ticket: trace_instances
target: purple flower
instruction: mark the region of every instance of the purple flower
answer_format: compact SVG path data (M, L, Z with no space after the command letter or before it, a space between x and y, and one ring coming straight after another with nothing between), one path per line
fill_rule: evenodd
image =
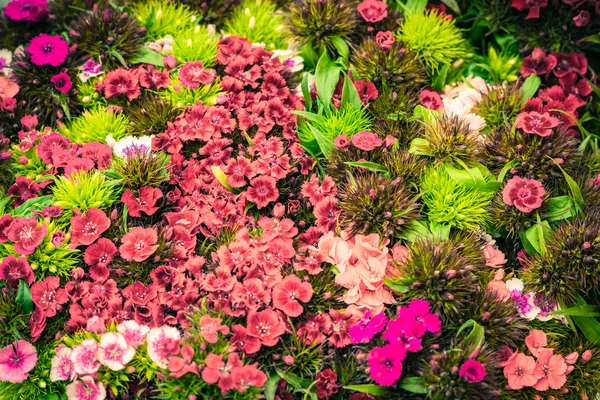
M42 34L32 39L27 50L31 55L31 61L36 65L41 66L46 65L59 66L66 60L69 50L68 43L57 35L52 35Z
M424 300L415 299L410 302L407 308L402 308L399 314L403 317L407 317L423 324L426 330L431 333L437 333L441 332L441 323L439 316L430 312L430 306L428 302Z
M470 383L474 383L482 381L485 377L487 373L484 366L481 362L474 360L468 360L464 362L459 371L459 376L464 378Z
M384 313L379 314L372 318L371 319L370 312L367 312L359 323L351 328L349 331L349 335L350 335L354 343L367 343L378 333L385 329L387 322L387 318Z
M382 335L383 338L387 340L392 344L396 344L400 345L408 351L411 352L416 352L421 350L421 339L425 333L425 328L423 324L413 319L405 319L401 317L389 322L387 330Z
M402 363L406 356L406 351L403 346L396 344L389 344L381 347L374 348L369 354L367 359L370 367L369 372L372 379L381 386L391 386L399 380L402 374Z
M70 78L67 73L63 72L60 73L55 75L51 78L51 82L55 84L55 88L59 91L63 93L68 93L72 87L72 83Z

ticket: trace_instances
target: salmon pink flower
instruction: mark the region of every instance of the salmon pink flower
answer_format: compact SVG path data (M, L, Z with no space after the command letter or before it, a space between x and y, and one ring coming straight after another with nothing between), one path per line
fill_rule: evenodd
M133 347L129 345L121 333L107 332L102 334L98 347L98 360L101 364L114 371L118 371L124 369L126 365L132 360L135 355L136 351Z
M24 340L19 340L1 349L0 350L0 381L15 383L22 383L28 376L28 372L36 366L37 358L36 349L28 342Z
M511 390L519 390L525 387L529 387L535 385L538 380L535 373L536 363L535 359L522 353L518 353L509 359L504 368L504 375L508 381L508 388Z
M101 364L99 363L97 358L98 348L98 344L95 340L90 338L85 340L80 344L73 347L70 357L76 374L81 375L91 375L98 371Z
M36 282L31 288L32 299L36 306L42 310L43 310L46 317L53 317L56 315L57 311L62 309L62 305L68 302L69 299L67 294L64 289L60 288L60 279L55 276L50 276L45 278L43 282Z
M150 330L149 326L139 324L133 320L127 320L120 323L117 327L117 331L122 334L126 341L128 345L136 349L143 343L147 334Z
M538 330L532 330L529 334L525 340L527 346L533 356L538 357L543 349L547 346L547 337L544 331Z
M108 266L113 259L117 252L117 248L113 242L108 239L104 238L100 238L97 242L86 248L84 255L84 260L87 265L94 266L94 265L101 266Z
M31 62L38 66L50 65L56 67L62 64L66 60L69 50L69 44L58 35L41 34L32 39L27 49L31 56Z
M307 282L303 282L297 275L289 275L276 285L273 288L273 306L281 310L287 315L291 317L297 317L301 315L303 311L300 301L307 303L312 298L313 292L312 285Z
M546 137L553 134L552 128L558 127L559 123L558 118L553 117L546 113L541 114L535 111L529 112L521 112L516 119L516 127L521 129L525 132L531 134L536 134L542 137Z
M128 208L128 215L135 217L142 217L141 212L144 212L148 216L152 215L159 209L155 205L158 200L163 197L161 190L157 188L149 187L143 187L139 190L139 194L137 197L132 194L131 190L127 189L122 195L121 200Z
M76 247L82 245L90 245L99 238L101 234L109 228L111 224L110 220L102 210L94 208L90 208L85 214L76 215L70 219L71 227L70 231L71 235L71 240L72 246Z
M365 21L372 23L378 22L384 19L388 16L387 5L385 1L371 0L365 0L357 6L357 10Z
M507 262L503 252L497 249L491 244L487 244L483 251L486 265L487 266L495 268L498 268Z
M563 387L566 382L567 364L563 356L561 355L554 355L552 349L543 348L545 349L541 349L537 357L537 363L534 372L539 380L537 382L533 387L537 390L544 391L550 388L557 390Z
M257 369L257 363L253 364L239 367L233 369L231 374L231 378L235 383L235 387L238 391L243 393L247 391L251 386L257 387L261 387L267 382L267 378L266 374L261 371Z
M260 339L249 335L246 332L246 328L241 325L237 324L231 327L233 334L230 340L230 343L235 346L238 350L247 354L253 354L259 351L261 346Z
M219 332L224 335L227 335L229 332L229 327L226 325L221 325L222 319L218 318L213 318L208 315L203 315L199 322L200 328L200 336L202 336L206 342L213 344L218 341L218 337L217 333Z
M17 284L20 279L25 280L29 284L33 283L34 279L34 274L26 258L21 256L18 259L11 255L3 259L0 265L0 279Z
M95 382L91 376L84 376L66 386L65 390L68 400L104 400L106 397L106 391L102 382Z
M379 138L377 134L368 132L361 131L357 133L353 136L351 141L354 146L362 150L366 151L370 151L382 145L383 141Z
M5 232L9 240L13 241L15 252L24 255L32 254L35 250L43 241L47 233L47 229L45 223L38 227L38 222L36 218L25 218L17 217L5 231Z
M487 374L484 365L480 362L476 360L466 360L460 368L459 372L459 376L464 378L470 383L474 383L479 382L483 380Z
M171 356L180 352L181 334L176 328L167 326L166 326L152 328L146 336L148 356L160 367L164 369L168 368L168 361Z
M267 346L274 346L279 341L279 337L285 332L285 326L277 313L271 309L267 309L262 311L252 313L248 315L247 324L247 334L258 338L261 340L261 344Z
M519 210L525 213L529 213L535 209L541 207L545 191L540 182L533 179L526 179L515 176L506 183L502 193L503 200L506 205L513 206L513 205Z
M64 346L57 350L55 356L51 359L50 379L52 382L70 380L74 378L75 374L72 361L70 357L72 350L68 347Z
M119 69L108 72L104 81L104 95L108 98L116 96L125 95L130 102L140 96L140 88L138 82L138 77L131 71L120 68Z
M389 344L385 346L374 348L369 354L367 359L370 367L369 372L372 379L378 384L382 386L391 386L399 380L402 374L402 363L406 356L406 351L403 346L396 344Z
M334 146L339 149L345 149L349 147L351 143L346 134L344 134L337 136L334 140Z
M198 368L197 364L193 361L194 351L192 347L188 344L185 344L181 350L181 357L170 357L168 364L168 368L171 373L170 374L171 377L180 378L188 373L192 373L198 375Z
M242 363L237 353L231 353L228 357L226 364L223 360L223 355L217 355L211 352L206 358L206 366L202 371L202 377L207 383L214 384L218 382L219 388L224 391L227 391L235 387L235 383L231 377L231 373L234 368L242 367Z
M134 227L126 234L122 238L122 244L119 248L119 251L122 258L128 261L135 261L140 262L145 260L153 254L157 250L159 246L157 245L158 237L155 229L151 228Z
M63 93L68 93L72 87L72 83L70 78L68 74L64 72L62 72L58 74L53 76L50 81L55 84L55 88L59 91Z
M4 76L0 76L0 100L3 100L13 98L19 91L19 86L17 83L10 80Z

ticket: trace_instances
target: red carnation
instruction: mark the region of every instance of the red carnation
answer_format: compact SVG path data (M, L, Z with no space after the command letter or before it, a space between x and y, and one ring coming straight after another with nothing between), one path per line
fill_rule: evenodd
M523 112L518 115L516 119L516 127L521 129L525 132L531 134L536 134L543 137L551 136L553 132L552 129L559 125L559 120L546 113L541 114L532 110L531 112Z
M427 108L433 110L439 110L443 108L443 102L438 92L431 90L427 89L423 89L419 96L419 100L422 105Z
M29 284L33 283L34 279L34 274L30 266L25 257L21 257L17 258L11 255L5 258L0 264L0 279L11 282L15 283L22 279L26 281Z
M72 87L72 83L70 78L68 74L64 72L60 72L62 73L57 74L52 77L50 81L55 84L55 88L59 91L63 93L68 93Z
M76 215L70 219L71 225L71 230L70 228L72 246L76 247L82 245L90 245L99 238L101 234L107 230L111 225L110 220L103 211L95 208L91 208L83 215Z
M122 258L128 261L135 261L140 262L145 260L153 254L157 250L159 246L156 244L158 240L157 232L152 228L135 227L122 237L122 244L119 248L119 251Z
M338 377L336 373L331 369L325 369L317 374L315 380L316 392L319 399L326 398L334 395L339 392L340 386L337 382Z
M532 54L526 57L523 61L520 72L525 77L526 77L532 74L539 75L543 75L548 73L554 69L557 64L557 60L555 56L551 54L547 55L541 48L537 48L533 50Z
M368 132L361 131L357 133L353 136L351 141L354 146L362 150L370 151L382 145L383 143L381 139L379 138L377 134Z
M36 218L23 218L19 217L14 220L5 232L9 240L11 240L14 244L14 250L18 253L24 255L28 255L33 253L39 244L41 244L47 233L46 225L41 225L39 228Z
M571 72L575 72L579 74L584 75L587 71L588 67L588 63L587 59L584 54L578 53L563 54L561 53L553 53L557 60L557 64L553 71L554 75L559 78Z
M529 10L528 14L525 19L538 19L540 15L541 8L545 8L548 4L548 0L512 0L512 7L513 7L520 11Z
M141 213L142 211L149 216L153 215L158 209L155 205L158 200L162 197L162 193L159 188L147 187L142 187L139 192L139 196L136 198L128 188L123 194L121 200L128 208L128 215L135 217L141 217Z
M281 320L277 312L271 309L267 309L259 312L254 312L248 315L247 328L246 333L261 340L262 345L269 346L275 346L279 340L279 338L285 331L285 325Z
M53 276L49 276L44 281L35 283L31 288L32 299L36 306L42 310L46 317L54 317L56 314L69 299L65 290L60 287L60 278Z
M104 238L100 238L97 242L86 248L84 255L84 260L87 265L107 266L112 260L117 252L117 248L113 242L108 239Z
M14 220L14 218L10 215L5 215L1 217L0 218L0 243L3 243L9 240L7 234L8 229Z
M140 96L140 89L137 76L133 72L120 68L119 69L111 71L107 74L103 87L106 98L125 94L130 102Z
M382 1L372 0L366 0L357 6L357 10L361 15L365 21L372 23L378 22L386 18L388 14L387 10L387 6L386 2Z
M307 282L303 282L297 275L290 275L273 287L273 306L278 309L282 310L285 314L291 317L297 317L301 315L303 311L303 308L299 301L308 302L312 298L313 292L311 284Z
M379 47L384 50L390 50L395 42L395 39L392 32L390 31L381 31L376 34L376 42Z
M528 213L535 209L541 207L545 191L540 182L533 179L526 179L515 176L508 181L505 186L502 193L504 203L510 206L514 206L519 210L523 212Z
M192 89L198 88L200 84L208 85L212 83L216 78L216 72L213 70L208 70L204 69L201 61L195 61L193 62L188 62L180 68L178 78L182 85L187 88Z
M250 186L246 193L248 200L255 203L259 209L263 208L271 202L277 200L279 193L277 188L275 179L268 176L259 176L261 177L253 178L250 182Z

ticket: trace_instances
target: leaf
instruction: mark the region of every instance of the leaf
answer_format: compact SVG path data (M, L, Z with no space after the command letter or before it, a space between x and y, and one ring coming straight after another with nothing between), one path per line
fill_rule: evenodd
M276 371L279 376L283 379L289 384L297 389L306 389L311 385L312 381L310 380L304 379L294 374L289 372L285 372L278 369Z
M446 82L449 69L449 65L445 64L437 75L434 79L432 83L432 88L437 91L442 91L444 88Z
M278 384L281 378L281 377L277 375L274 375L270 377L269 378L265 384L264 389L264 393L266 400L274 400L277 389Z
M571 192L572 198L578 211L582 212L585 205L584 199L581 190L578 185L573 179L560 165L556 160L552 159L556 164L563 174L566 180Z
M339 75L341 71L341 67L331 59L327 51L325 51L319 59L315 71L315 81L317 90L317 94L322 103L328 106L331 104L331 100L339 79Z
M426 139L422 138L415 138L411 143L409 150L409 153L417 155L430 156L432 154L428 151L430 144Z
M556 310L549 313L549 314L554 315L566 315L573 316L596 317L600 317L600 307L593 305L586 305L588 304L580 306L572 307L566 309Z
M457 337L463 331L467 329L472 328L470 332L465 339L465 343L471 346L470 352L481 347L485 340L485 331L483 327L479 324L473 320L468 320L460 327L457 333Z
M39 400L59 400L59 396L57 394L53 393L48 393L50 394L41 395L43 396L39 397Z
M330 158L333 153L335 152L335 148L333 140L319 131L319 130L310 125L308 125L315 139L319 146L321 152L326 158Z
M555 221L564 219L569 218L576 215L576 211L574 211L574 204L572 200L569 196L559 196L548 199L545 203L547 219L549 221Z
M349 52L349 47L345 40L337 36L330 38L331 42L336 49L339 55L345 59L348 59L350 51Z
M512 161L508 162L500 172L498 176L497 181L501 183L504 179L506 175L514 166L518 165L518 161L516 160L510 160Z
M377 172L387 173L389 172L385 167L380 164L373 162L364 161L364 162L359 161L357 162L345 162L346 165L363 168L370 171Z
M424 11L427 4L427 0L408 0L406 4L398 3L402 5L409 12L416 13L420 13Z
M432 110L425 107L421 105L417 105L414 109L412 118L410 119L413 121L419 120L428 123L433 123L435 119L442 115L442 112L438 110Z
M160 54L147 48L142 48L138 53L137 57L135 57L129 60L131 64L149 64L161 67L164 67L163 60L164 57Z
M24 202L18 207L14 209L12 215L16 217L16 216L27 217L33 216L32 210L35 211L40 211L44 208L50 206L55 201L54 197L50 195L46 195L29 199Z
M211 170L216 179L228 190L233 194L237 194L241 193L241 190L231 187L227 182L227 178L225 174L220 167L221 166L211 166Z
M361 384L359 385L355 385L343 386L344 389L365 393L370 394L376 396L381 396L385 395L389 393L389 389L378 385L372 384Z
M600 33L597 33L580 39L580 41L583 41L593 43L600 44Z
M412 377L406 378L400 381L399 386L401 388L412 393L421 394L426 394L430 392L427 387L423 385L423 381L422 378L417 376L418 377Z
M500 188L501 183L494 180L489 181L484 177L480 168L474 167L461 170L448 165L444 165L446 170L452 179L457 183L468 188L477 190L483 192L495 192ZM491 176L488 170L483 166L487 176Z
M310 90L308 82L309 75L308 73L304 73L302 82L301 87L302 93L305 100L306 109L308 110L312 109L312 98L310 94Z
M541 79L536 75L531 75L526 78L521 88L521 92L524 100L528 100L532 98L535 94L539 88L541 84Z
M362 103L358 92L354 84L346 74L342 91L341 105L351 104L353 108L358 110L362 108Z
M532 226L524 232L525 237L538 254L545 254L545 238L548 234L548 232L542 228L550 229L549 225L545 220ZM521 239L523 240L523 236Z
M452 226L443 224L431 223L430 226L431 237L438 241L444 241L448 239L451 228L451 227Z
M322 121L324 117L321 115L307 111L295 110L291 112L308 120L313 122L317 122Z
M32 300L32 297L29 285L26 281L21 279L19 280L19 284L16 297L15 302L22 305L25 313L29 313L33 311L34 307L34 304Z
M600 323L594 317L570 316L588 340L594 343L600 342ZM579 306L586 306L587 304L585 300L578 294L576 294L576 304Z
M442 4L443 3L451 9L451 10L460 15L461 13L458 3L454 0L442 0Z
M386 278L385 281L385 285L393 291L399 293L405 293L408 291L409 287L398 281L391 280L390 278Z

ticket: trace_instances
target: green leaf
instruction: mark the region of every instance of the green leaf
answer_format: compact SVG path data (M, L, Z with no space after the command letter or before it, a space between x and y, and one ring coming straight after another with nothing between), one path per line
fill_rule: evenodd
M588 340L594 343L600 343L600 323L594 317L574 316L570 316ZM576 304L579 306L586 306L587 304L585 300L578 294L576 294Z
M458 4L455 0L442 0L442 4L443 3L451 9L451 10L460 15L461 13L460 8Z
M498 176L497 181L501 183L504 179L506 175L514 166L518 165L518 161L516 160L512 160L506 164L500 172Z
M385 285L393 291L399 293L406 293L409 289L409 287L398 281L391 280L390 278L385 278Z
M412 118L410 119L413 121L419 120L428 123L433 123L435 119L442 115L442 111L438 110L432 110L425 107L421 105L417 105L414 109Z
M434 222L430 223L430 230L432 238L433 238L438 241L444 241L448 239L451 228L451 226L449 225L433 223Z
M29 313L33 311L34 307L34 304L32 300L32 297L29 285L26 281L21 279L19 282L19 284L15 301L16 303L21 304L25 313Z
M600 307L595 305L586 305L588 304L580 306L572 307L566 309L556 310L549 313L549 314L554 315L566 315L573 316L596 317L600 317Z
M373 384L362 384L358 385L343 386L344 389L365 393L370 394L376 396L382 396L387 394L390 392L388 388Z
M129 60L133 64L149 64L161 67L164 67L163 60L164 57L160 54L147 48L143 48L138 52L138 56Z
M583 41L593 43L600 44L600 33L597 33L580 39L580 41Z
M285 372L278 369L276 371L279 376L283 379L289 384L297 389L304 389L308 388L311 384L313 380L304 379L290 372Z
M231 187L227 182L227 178L225 174L220 167L221 166L211 166L211 170L216 179L228 190L233 194L237 194L241 193L241 190Z
M302 82L301 87L302 93L305 100L306 109L308 110L312 109L312 98L310 94L310 90L308 81L309 75L308 73L304 73Z
M404 4L398 1L398 3L401 7L405 8L406 11L414 13L420 13L424 11L427 4L427 0L407 0L406 4Z
M471 347L469 351L470 352L481 347L485 341L485 331L483 327L479 324L473 320L468 320L460 327L457 333L457 337L463 331L467 329L472 328L470 332L465 339L465 344Z
M349 47L345 40L337 36L330 38L331 42L336 49L339 55L345 59L348 59L349 55L350 52Z
M319 146L321 152L326 158L330 158L335 151L335 146L333 141L334 140L320 132L319 130L310 125L308 125L315 139Z
M444 88L446 82L449 69L449 65L445 64L433 80L432 84L432 88L437 91L442 91Z
M425 394L430 393L428 389L423 383L423 378L416 376L418 377L411 377L400 380L399 387L412 393L421 394Z
M380 164L373 162L364 161L364 162L359 161L357 162L345 162L346 165L363 168L370 171L377 172L387 173L389 172L385 167Z
M54 197L50 195L46 195L29 199L24 202L18 207L13 210L12 215L16 217L16 216L25 217L30 217L34 215L31 211L40 211L44 208L50 206L55 201Z
M566 180L571 192L572 198L578 211L582 212L585 205L584 199L581 190L578 185L570 175L561 167L559 163L555 160L551 158L556 164L563 174Z
M545 221L543 221L534 225L525 231L524 235L526 239L533 248L538 254L545 254L545 243L546 237L550 228L548 223ZM523 240L523 236L521 239Z
M57 394L53 393L48 393L50 394L45 394L40 397L39 396L39 400L59 400L59 396Z
M461 170L448 165L444 165L446 170L450 176L455 182L468 188L477 190L483 192L496 192L502 183L493 180L488 181L484 176L481 168L474 167ZM482 165L483 169L488 177L492 177L487 169Z
M306 111L297 110L293 110L292 113L302 117L310 121L314 122L318 122L324 119L325 118L321 115L314 113Z
M403 230L402 234L400 236L401 239L404 239L410 242L414 242L417 238L426 237L432 234L428 228L427 222L423 220L418 221L412 221L408 227L408 228Z
M358 92L354 84L346 74L344 82L342 93L341 104L342 106L348 104L352 105L353 108L358 109L362 108L362 103Z
M269 377L269 378L265 384L264 389L264 393L266 400L274 400L277 389L277 386L281 378L281 377L277 375L274 375Z
M559 196L548 199L545 203L547 219L549 221L555 221L564 219L569 218L576 215L576 211L574 208L574 204L572 200L569 196Z
M535 95L541 84L541 79L536 75L531 75L526 78L521 88L521 92L524 100L529 100Z
M123 67L128 68L127 63L123 57L117 50L113 48L109 48L108 52L112 55L120 62Z
M330 58L329 54L326 50L320 58L315 69L315 81L317 90L317 94L322 103L328 106L331 104L331 100L339 79L339 75L342 69L335 61Z
M430 156L431 156L431 154L428 150L430 146L430 144L426 139L422 138L415 138L411 143L409 150L409 153L417 155Z

